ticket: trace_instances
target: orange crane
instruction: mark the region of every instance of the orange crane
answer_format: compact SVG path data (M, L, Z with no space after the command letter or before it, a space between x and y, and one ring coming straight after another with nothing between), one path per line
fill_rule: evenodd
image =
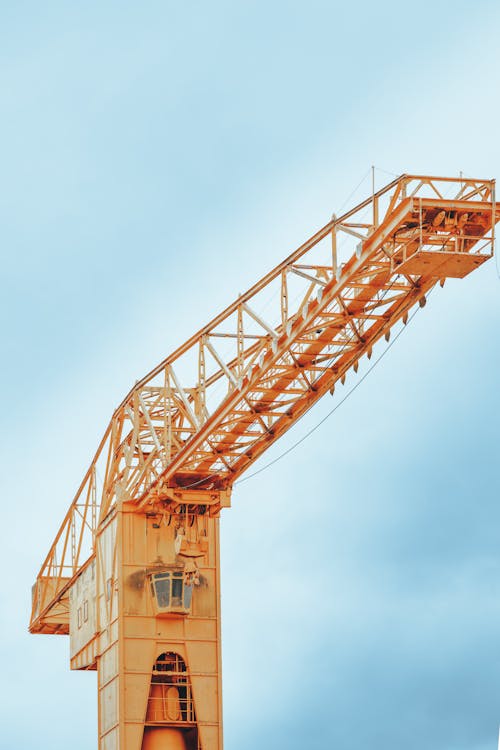
M229 507L234 482L325 393L334 389L383 336L388 340L393 327L416 305L424 306L429 290L449 277L463 278L493 255L495 226L500 217L495 203L495 181L403 175L329 223L135 385L115 411L37 577L32 594L31 633L70 634L70 668L98 671L98 736L99 750L222 750L219 534L220 509Z

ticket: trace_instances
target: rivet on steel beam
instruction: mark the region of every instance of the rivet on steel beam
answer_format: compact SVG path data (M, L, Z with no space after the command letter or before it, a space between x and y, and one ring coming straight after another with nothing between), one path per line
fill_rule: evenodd
M425 307L426 303L426 298L424 294L419 300L419 305L421 308Z
M385 339L388 343L389 342L391 333L389 329L385 334Z
M408 312L405 312L402 319L403 324L406 325L408 321Z

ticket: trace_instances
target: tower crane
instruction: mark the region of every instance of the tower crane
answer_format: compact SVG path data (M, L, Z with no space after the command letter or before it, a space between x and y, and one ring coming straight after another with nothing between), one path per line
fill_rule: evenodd
M495 203L495 181L404 174L327 224L138 382L116 409L37 576L32 592L31 633L70 634L70 669L98 671L98 750L222 750L219 524L221 510L230 506L233 483L327 392L332 392L371 350L417 305L423 306L430 290L450 277L463 278L493 256L495 227L500 215Z

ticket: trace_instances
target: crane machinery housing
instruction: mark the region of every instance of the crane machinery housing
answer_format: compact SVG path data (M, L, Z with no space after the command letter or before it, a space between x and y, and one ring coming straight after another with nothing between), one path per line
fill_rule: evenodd
M316 402L346 376L375 345L419 303L422 307L430 290L450 277L463 278L493 255L495 226L500 216L495 203L495 181L404 174L342 215L333 219L136 384L115 411L40 570L32 590L31 633L70 634L70 669L98 671L98 750L222 750L221 638L220 633L219 521L221 510L230 506L233 483Z

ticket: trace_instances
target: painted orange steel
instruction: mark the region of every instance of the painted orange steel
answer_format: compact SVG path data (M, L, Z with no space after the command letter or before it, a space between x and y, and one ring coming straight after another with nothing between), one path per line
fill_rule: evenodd
M221 508L229 506L234 481L323 395L334 388L382 338L418 304L423 305L429 290L449 277L463 278L493 255L495 226L500 216L495 204L495 181L403 175L343 215L335 218L135 385L116 410L34 584L30 632L70 634L71 668L98 670L100 750L152 750L156 748L222 750L219 555L218 525Z

